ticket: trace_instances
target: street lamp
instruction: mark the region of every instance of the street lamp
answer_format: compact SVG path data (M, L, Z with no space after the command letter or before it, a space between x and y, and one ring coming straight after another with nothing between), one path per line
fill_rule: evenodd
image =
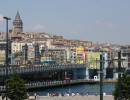
M5 16L2 18L6 20L6 79L7 77L8 72L7 74L7 68L9 64L8 61L8 20L11 20L11 18ZM8 100L7 95L7 84L5 85L6 91L6 100Z
M119 100L123 99L121 97L121 49L118 53L118 90L119 88L118 95L119 96L118 99Z
M65 79L68 84L69 82L69 95L71 93L70 86L70 79L71 81L70 77L66 77Z
M103 100L103 54L100 54L100 100Z
M63 90L63 80L64 76L63 78L64 73L63 75L64 71L61 71L62 77L62 97L64 95Z

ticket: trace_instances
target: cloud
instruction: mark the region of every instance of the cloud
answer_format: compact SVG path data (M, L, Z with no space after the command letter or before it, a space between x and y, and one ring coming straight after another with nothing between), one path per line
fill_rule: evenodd
M75 31L76 32L71 33L71 35L79 35L79 33Z
M104 27L108 29L114 29L116 27L115 24L109 21L104 21L98 20L97 19L96 24L102 27Z
M0 14L0 22L5 20L3 18L3 15Z
M83 37L83 34L76 31L73 31L75 32L64 34L63 36L68 39L79 39L82 35Z
M3 15L0 14L0 31L5 31L5 28L4 23L5 25L5 20L3 19Z
M25 27L25 31L32 31L39 32L37 31L42 31L46 28L41 24L35 24L37 25L29 26Z
M42 30L46 28L44 26L40 24L36 24L34 27L34 30L38 31L36 30Z

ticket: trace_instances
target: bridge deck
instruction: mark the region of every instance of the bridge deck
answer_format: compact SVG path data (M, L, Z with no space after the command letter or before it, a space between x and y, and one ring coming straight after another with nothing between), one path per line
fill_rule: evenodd
M77 69L80 68L86 68L86 64L66 64L62 65L50 65L46 66L44 65L34 66L28 67L30 66L26 67L14 67L0 68L0 75L6 75L6 73L7 71L7 74L11 74L15 72L19 73L23 73L38 72L50 71L63 70Z

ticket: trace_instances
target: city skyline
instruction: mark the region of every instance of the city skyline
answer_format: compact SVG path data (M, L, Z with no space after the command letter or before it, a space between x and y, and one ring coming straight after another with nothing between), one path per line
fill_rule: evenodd
M9 28L11 29L13 25L12 24L12 23L15 18L17 11L19 11L21 18L23 22L23 31L26 32L47 32L56 35L61 35L65 37L63 38L70 39L75 39L82 40L91 41L95 43L107 43L107 42L115 44L130 44L129 34L130 32L130 24L129 26L130 20L130 13L128 13L130 6L129 8L130 1L112 0L107 1L99 0L70 0L72 1L66 0L43 0L35 1L27 0L29 1L24 0L20 1L14 0L13 2L11 1L1 1L0 8L0 31L6 32L5 31L5 23L2 18L2 16L7 16L11 18L11 21L9 21Z

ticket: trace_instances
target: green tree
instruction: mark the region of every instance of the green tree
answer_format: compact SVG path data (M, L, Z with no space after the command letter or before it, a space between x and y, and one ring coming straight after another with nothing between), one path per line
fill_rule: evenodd
M32 63L29 59L27 63L30 65L32 64Z
M123 74L123 77L121 79L121 84L120 82L121 86L121 95L120 93L122 100L123 98L127 100L128 98L130 100L130 76L125 74ZM119 94L119 89L118 88L119 84L118 81L115 85L115 90L113 91L113 95L115 100L118 100Z
M15 73L13 74L7 78L6 82L7 88L7 96L12 100L23 100L27 98L27 90L25 84L25 82L19 77L17 73Z

